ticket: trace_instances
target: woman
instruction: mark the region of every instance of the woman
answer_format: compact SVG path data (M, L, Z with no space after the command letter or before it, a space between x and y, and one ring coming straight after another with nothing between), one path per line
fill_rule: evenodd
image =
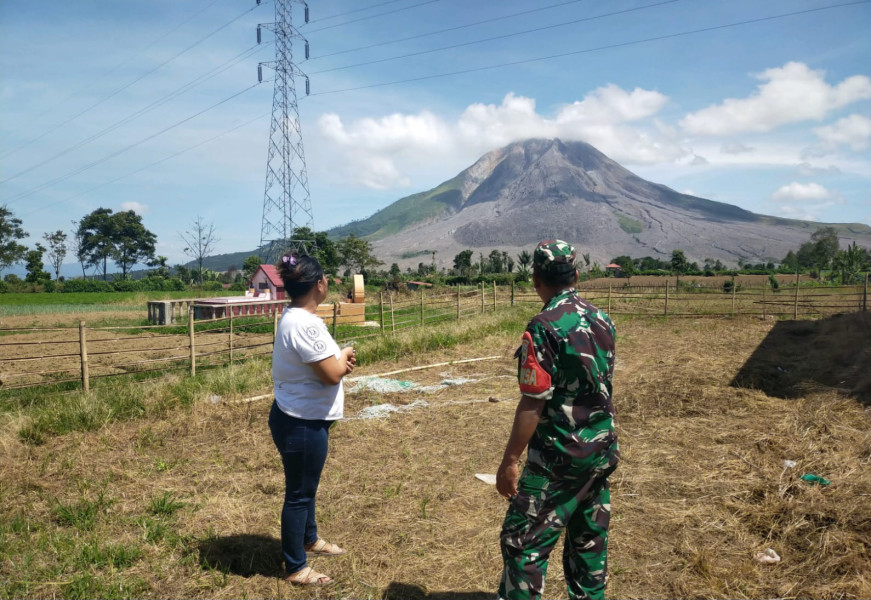
M287 582L300 585L325 585L334 582L331 578L312 569L306 562L307 554L333 556L345 554L345 550L318 537L315 519L315 496L328 450L328 434L331 424L343 416L344 396L342 378L353 370L355 359L353 347L339 349L322 320L316 316L317 306L326 299L328 282L317 259L292 253L283 256L277 267L291 301L280 319L274 345L273 360L274 402L270 411L269 425L274 442L281 456L285 474L286 491L281 516L281 539Z

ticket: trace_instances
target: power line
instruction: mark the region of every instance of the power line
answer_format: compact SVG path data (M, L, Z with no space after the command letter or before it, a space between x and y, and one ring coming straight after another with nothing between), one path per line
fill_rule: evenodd
M73 171L45 183L37 187L13 197L8 201L13 202L30 196L36 193L90 169L122 154L173 129L219 106L243 94L260 85L260 82L258 82L216 103L211 106L151 135L110 154L102 158L91 162Z
M364 17L359 18L341 23L319 28L320 29L306 30L305 33L308 34L318 32L370 19L411 9L441 1L442 0L426 0L412 5Z
M382 6L396 3L405 0L388 0L388 1L362 8L357 9L320 18L311 20L310 22L318 22L328 20L335 18L369 10Z
M92 192L106 186L137 174L209 143L265 117L271 113L267 112L260 115L243 123L187 148L144 166L140 168L93 187L74 195L38 208L28 213L24 213L22 217L28 216L57 205L65 203Z
M508 66L512 66L581 54L634 45L695 34L779 19L791 16L862 4L868 4L871 0L858 0L856 1L808 9L731 23L630 41L539 57L508 62L461 70L363 86L318 92L310 95L316 96L368 89L458 75L484 71Z
M1 181L0 185L4 184L57 159L131 122L154 109L180 96L206 81L229 69L240 62L261 51L262 47L267 46L272 42L262 45L254 45L228 61L142 108L136 112L124 118L83 140L40 162L25 169Z
M128 88L157 71L174 60L181 56L241 18L260 6L257 5L245 11L234 18L168 59L149 71L114 91L107 96L64 121L51 129L23 144L19 146L5 156L5 158L23 148L37 141L97 107Z
M34 120L38 120L50 113L86 89L93 88L95 84L113 73L136 57L139 56L159 42L167 37L198 16L206 10L218 2L220 0L213 0L211 2L165 33L154 40L135 54L122 61L98 77L96 81L87 83L77 90L71 93L55 104L40 113ZM9 134L12 135L24 129L28 128L32 121L24 124ZM15 152L23 146L19 146L3 156L5 157Z
M665 0L656 3L590 17L573 20L526 30L518 32L485 38L407 54L368 61L360 63L310 72L309 75L313 75L363 66L428 54L461 47L483 43L556 28L627 13L676 2L680 0Z
M580 2L585 0L568 0L559 3L533 9L510 14L443 29L388 41L372 44L365 46L313 57L309 60L314 60L368 49L421 38L440 34L506 19L531 13Z

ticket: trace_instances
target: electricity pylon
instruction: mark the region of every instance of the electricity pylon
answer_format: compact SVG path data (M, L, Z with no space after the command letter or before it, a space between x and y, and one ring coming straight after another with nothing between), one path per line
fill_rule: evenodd
M272 31L275 37L275 60L258 64L258 80L263 82L263 66L270 68L275 72L272 115L269 140L260 245L261 260L265 263L275 262L282 253L291 249L309 252L308 241L294 240L294 231L301 226L312 228L313 221L294 76L305 77L305 92L309 94L309 79L293 62L293 38L304 42L305 59L309 58L309 46L307 40L292 26L292 4L303 4L305 21L309 22L309 8L304 0L273 0L275 7L275 22L257 25L257 43L261 43L261 29Z

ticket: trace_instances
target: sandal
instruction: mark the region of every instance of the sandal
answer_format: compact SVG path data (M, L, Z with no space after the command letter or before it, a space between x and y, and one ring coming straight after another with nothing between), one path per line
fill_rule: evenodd
M321 539L317 539L312 545L305 548L306 552L316 555L329 556L338 556L346 554L347 551L333 543Z
M326 575L315 571L310 567L306 566L301 570L286 576L284 580L294 585L316 585L321 586L330 585L334 583L333 579Z

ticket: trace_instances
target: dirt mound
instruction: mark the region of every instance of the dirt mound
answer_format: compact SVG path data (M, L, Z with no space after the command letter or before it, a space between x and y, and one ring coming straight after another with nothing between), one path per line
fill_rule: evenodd
M785 398L795 398L818 389L833 389L854 396L866 405L871 404L871 312L837 315L816 321L778 321L731 382L733 386L760 389L770 396Z

